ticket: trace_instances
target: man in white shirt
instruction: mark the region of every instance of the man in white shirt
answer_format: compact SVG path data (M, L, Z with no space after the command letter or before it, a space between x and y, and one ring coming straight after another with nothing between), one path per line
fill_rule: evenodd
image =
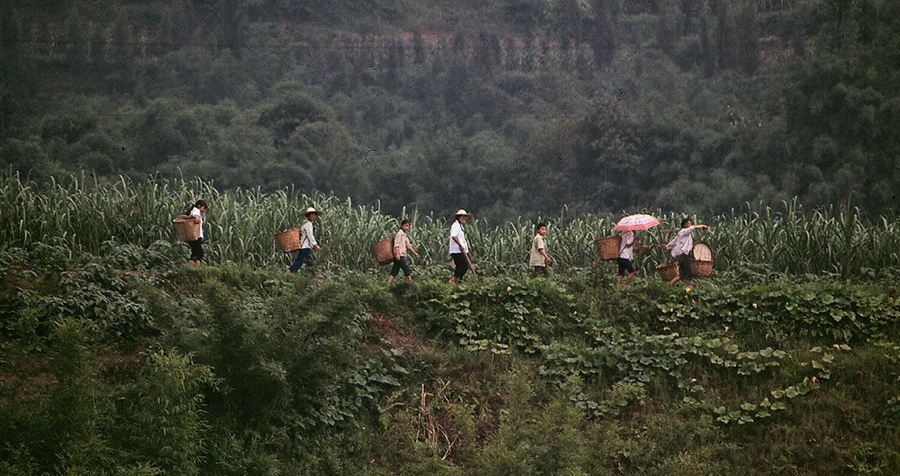
M306 218L300 228L300 241L301 247L297 257L285 274L296 273L301 267L305 265L310 269L313 264L313 260L312 249L320 250L321 249L315 238L313 231L313 223L320 214L324 213L310 206L304 214Z
M450 255L454 262L455 267L454 274L448 282L454 283L462 279L469 267L469 260L467 256L469 251L462 225L471 215L467 213L464 209L460 209L456 212L454 221L451 227L450 235L449 250Z
M695 229L708 229L709 227L705 225L693 225L689 218L684 218L681 223L682 229L678 231L677 235L667 244L662 244L663 248L670 250L673 257L678 262L679 268L679 275L674 277L669 283L673 285L680 280L684 281L686 286L690 286L691 282L690 261L690 254L693 248L692 233Z

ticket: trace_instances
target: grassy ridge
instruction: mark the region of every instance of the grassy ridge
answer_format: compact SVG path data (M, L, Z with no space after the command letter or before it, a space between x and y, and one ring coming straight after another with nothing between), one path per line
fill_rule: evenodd
M111 185L99 185L86 178L38 185L7 173L0 182L0 237L4 246L30 249L40 244L58 244L72 255L83 252L98 253L111 242L148 247L157 242L175 243L171 219L186 211L188 204L201 197L211 204L205 220L208 259L212 262L239 262L267 268L282 266L289 261L276 247L274 233L299 225L307 205L328 211L317 224L317 236L325 246L317 261L324 267L365 273L373 268L368 253L369 245L392 234L400 217L385 216L376 208L356 206L347 200L317 193L308 196L295 189L271 193L242 189L221 191L205 181L186 182L157 179L135 184L123 179ZM794 201L776 206L760 205L714 217L695 217L695 222L711 224L710 232L698 232L694 238L708 241L715 251L716 271L733 274L836 274L848 279L895 275L900 261L900 224L886 219L871 220L856 210L841 210L830 207L809 211ZM495 224L477 220L467 226L476 267L496 276L524 268L534 225L530 219ZM565 210L555 216L534 218L550 224L549 251L563 270L590 268L595 261L592 239L612 233L615 215L569 217ZM407 214L413 224L412 239L424 257L417 265L423 269L446 266L446 235L451 210L426 214L414 211ZM637 264L646 274L668 257L658 248L637 255ZM671 233L653 231L645 233L645 242L653 244L670 239ZM671 214L661 214L662 228L675 228L681 217Z
M453 286L432 278L386 287L380 279L353 273L285 276L231 263L197 268L177 266L157 273L137 272L158 259L156 249L118 249L71 258L44 248L28 251L13 249L0 252L0 305L5 313L0 335L0 465L3 474L402 474L834 474L887 473L900 462L900 351L896 323L900 316L898 288L888 283L853 284L826 279L776 280L757 285L715 279L699 281L690 292L647 279L622 292L600 285L589 275L563 276L553 282L503 277Z
M410 212L414 240L425 258L415 266L416 282L386 286L367 257L368 244L392 232L398 220L333 196L237 189L223 193L204 182L30 183L7 175L0 186L0 310L0 472L7 474L514 474L886 474L900 463L900 289L890 276L897 271L897 225L886 220L872 223L855 211L805 210L794 204L710 218L712 230L702 235L717 251L718 275L682 289L645 276L623 291L611 288L612 272L595 262L592 237L612 231L612 216L550 217L550 252L562 265L552 281L525 279L524 259L534 225L525 219L497 225L476 221L467 228L483 279L456 286L445 283L446 218ZM287 259L275 248L273 232L298 224L303 208L311 205L328 211L318 226L323 248L315 275L285 276L279 272ZM212 205L207 216L210 266L184 267L185 249L175 242L169 219L201 196ZM644 274L663 256L659 248L638 256ZM663 232L650 232L647 242L663 239ZM680 218L667 215L664 227Z

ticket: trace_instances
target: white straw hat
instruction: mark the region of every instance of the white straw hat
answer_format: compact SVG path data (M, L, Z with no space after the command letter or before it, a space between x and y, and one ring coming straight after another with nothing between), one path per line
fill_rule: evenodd
M318 215L321 215L325 213L322 211L317 210L313 207L308 207L304 213L304 216L308 216L310 214L314 213Z
M471 216L470 214L463 209L460 209L453 215L457 217L460 216Z

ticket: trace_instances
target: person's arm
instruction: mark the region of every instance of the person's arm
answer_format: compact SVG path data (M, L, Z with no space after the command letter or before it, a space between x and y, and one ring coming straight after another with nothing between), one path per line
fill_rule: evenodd
M552 260L547 254L543 248L540 248L539 250L540 252L544 257L547 263L550 263Z
M321 249L315 238L313 226L312 222L309 222L305 225L308 227L307 232L307 237L310 244L317 250L321 250Z
M672 250L674 248L676 239L674 237L673 239L668 242L669 243L662 244L661 243L662 247L668 250Z
M458 236L453 235L452 238L457 244L459 247L462 253L467 254L467 250L458 237Z
M407 246L408 250L412 252L418 259L420 256L413 247L410 241L409 243L408 241Z
M693 226L694 225L691 226L686 228L682 228L682 229L678 231L677 236L685 236L691 234L694 230L695 228L702 227L701 225Z
M200 224L202 219L201 218L201 213L198 208L193 210L197 210L197 213L195 213L192 211L191 215L193 218L194 223Z

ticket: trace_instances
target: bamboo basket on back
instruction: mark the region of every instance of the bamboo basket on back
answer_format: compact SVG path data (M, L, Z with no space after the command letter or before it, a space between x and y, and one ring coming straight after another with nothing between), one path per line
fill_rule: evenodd
M301 246L300 241L300 228L293 228L278 233L275 236L277 243L284 253L288 253L294 251L299 250Z
M378 264L386 264L392 262L394 258L392 246L393 239L389 238L377 242L371 245L370 250L371 255L373 256Z
M608 260L617 259L619 254L619 249L621 238L619 235L613 235L597 238L595 241L595 245L600 255L601 259Z
M189 215L182 215L172 220L179 240L186 242L198 240L200 233L200 224L195 222L193 217Z

